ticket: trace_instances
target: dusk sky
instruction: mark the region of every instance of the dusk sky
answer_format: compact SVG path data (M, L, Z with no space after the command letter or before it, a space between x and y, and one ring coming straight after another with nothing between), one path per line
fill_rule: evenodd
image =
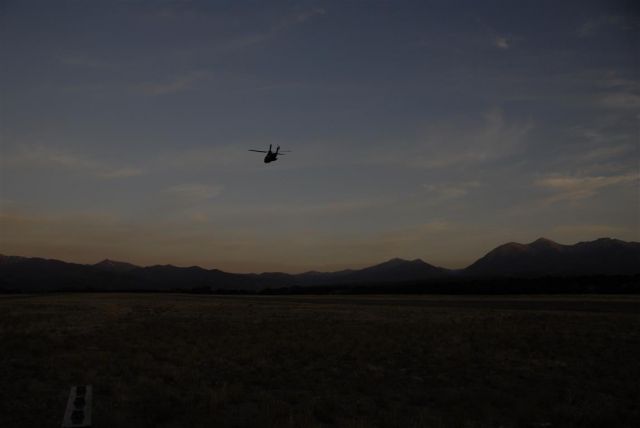
M529 242L541 236L567 244L604 237L640 241L640 18L632 1L168 1L48 1L0 0L0 253L94 263L106 258L141 264L197 265L235 272L329 270L370 265L393 257L416 258L447 268L463 268L497 245L510 241ZM293 151L268 166L253 149L266 149L271 144Z

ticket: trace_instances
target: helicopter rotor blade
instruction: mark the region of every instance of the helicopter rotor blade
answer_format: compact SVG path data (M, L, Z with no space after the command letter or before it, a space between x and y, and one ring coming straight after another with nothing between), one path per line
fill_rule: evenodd
M268 153L268 152L263 150L259 150L249 149L248 151L263 153Z

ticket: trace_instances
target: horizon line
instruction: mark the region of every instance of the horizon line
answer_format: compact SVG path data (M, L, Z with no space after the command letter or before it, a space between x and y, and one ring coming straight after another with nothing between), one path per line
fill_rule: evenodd
M485 256L496 249L504 246L512 244L528 246L540 241L546 241L561 246L574 246L581 243L601 241L602 240L610 240L628 243L640 243L636 241L625 241L620 239L608 237L602 237L586 241L579 241L572 244L562 244L547 238L541 237L525 244L513 241L500 244L484 253L484 254L466 266L461 268L448 268L432 264L422 258L406 259L399 257L393 257L380 262L372 262L359 268L349 268L326 271L320 271L313 269L303 271L298 273L294 273L282 271L242 272L233 272L220 269L215 267L211 268L206 268L196 264L190 265L176 265L171 263L159 264L139 265L126 261L111 259L107 257L94 263L82 263L54 258L31 256L11 255L0 253L0 257L15 257L31 259L38 259L58 261L65 263L76 264L84 266L94 266L104 262L112 262L132 265L136 268L147 268L161 266L167 266L186 269L191 268L197 268L209 271L217 270L225 273L234 274L239 274L254 275L279 273L291 275L297 275L314 272L321 273L330 273L348 270L356 271L380 265L391 261L398 260L409 262L419 261L430 265L436 268L452 271L461 271L466 269Z

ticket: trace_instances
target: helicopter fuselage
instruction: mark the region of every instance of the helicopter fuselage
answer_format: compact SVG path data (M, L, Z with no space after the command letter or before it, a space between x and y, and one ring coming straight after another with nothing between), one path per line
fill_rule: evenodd
M272 146L270 143L268 151L262 150L253 149L249 149L249 151L253 152L266 153L265 157L264 158L264 163L269 163L277 160L279 155L285 154L280 152L280 146L277 146L276 152L272 151Z

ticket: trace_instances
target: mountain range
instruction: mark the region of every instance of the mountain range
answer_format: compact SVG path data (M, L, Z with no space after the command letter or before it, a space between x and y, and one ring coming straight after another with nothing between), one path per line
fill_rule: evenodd
M0 291L14 291L23 292L69 290L101 290L105 291L132 290L179 290L183 291L202 290L260 290L275 288L395 283L447 280L466 280L496 278L570 277L597 275L640 275L640 243L606 238L569 245L562 245L547 239L541 238L529 244L509 243L497 247L464 269L452 270L434 266L420 259L406 260L397 258L363 269L332 272L308 272L300 274L291 274L276 272L256 274L241 274L225 272L217 269L205 269L197 266L181 267L162 265L142 267L127 263L107 259L92 265L79 264L47 259L0 255Z

